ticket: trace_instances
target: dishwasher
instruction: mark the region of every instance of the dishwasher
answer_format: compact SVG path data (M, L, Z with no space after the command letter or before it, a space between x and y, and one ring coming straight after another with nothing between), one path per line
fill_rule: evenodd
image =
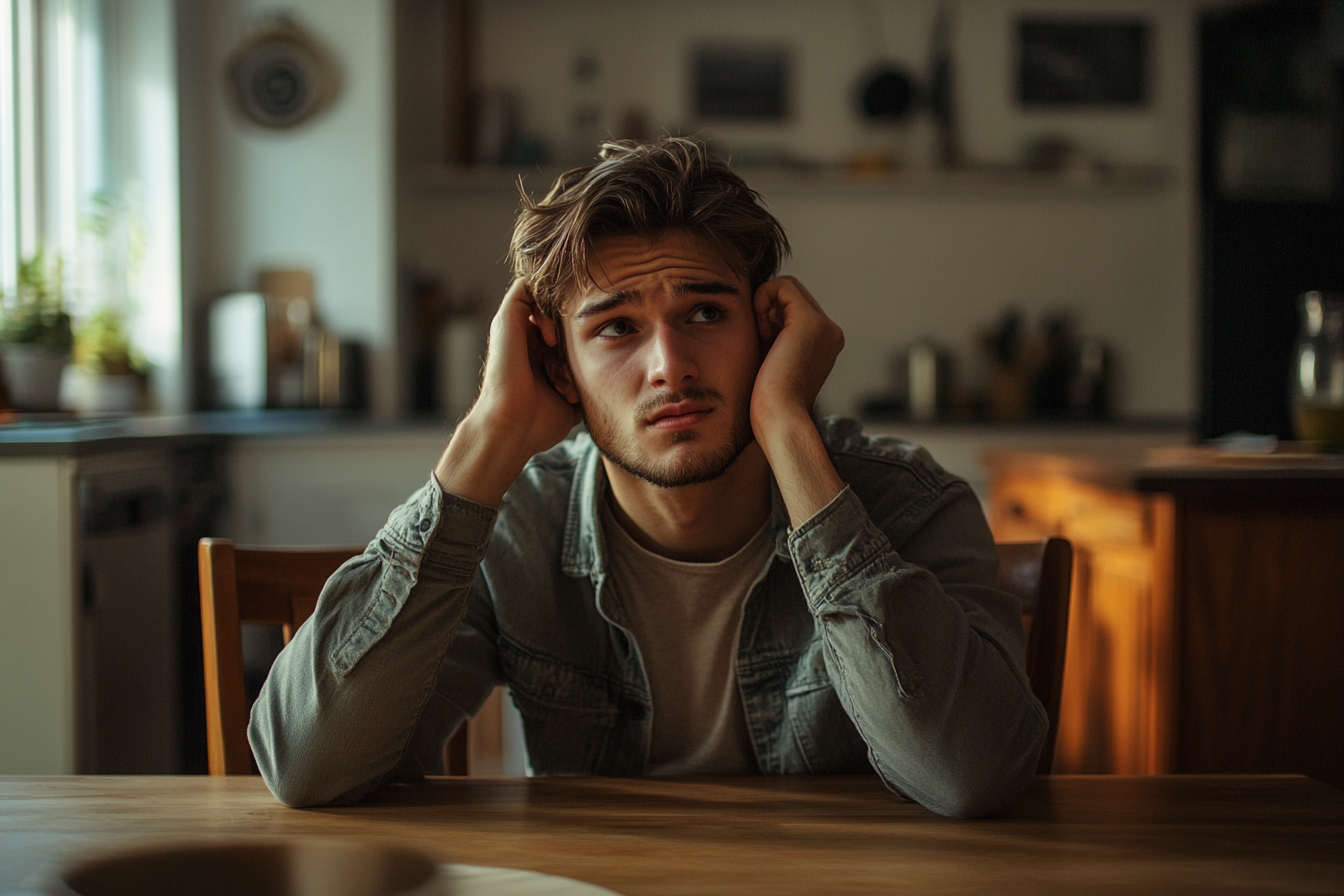
M173 465L170 451L115 452L80 459L77 476L79 544L77 619L79 768L85 774L171 774L181 772L181 683L180 632L173 510Z

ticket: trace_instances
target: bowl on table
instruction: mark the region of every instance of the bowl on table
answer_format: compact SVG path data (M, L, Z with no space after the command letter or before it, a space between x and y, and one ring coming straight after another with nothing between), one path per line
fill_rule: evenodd
M215 841L146 848L82 861L66 869L51 889L52 896L278 896L447 896L452 887L433 859L412 849L369 844L316 841L270 842Z

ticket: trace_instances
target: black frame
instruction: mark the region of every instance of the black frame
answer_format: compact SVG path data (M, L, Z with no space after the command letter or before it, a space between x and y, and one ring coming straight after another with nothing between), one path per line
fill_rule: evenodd
M1140 18L1085 19L1026 15L1017 22L1017 100L1023 108L1137 107L1149 102L1149 22Z

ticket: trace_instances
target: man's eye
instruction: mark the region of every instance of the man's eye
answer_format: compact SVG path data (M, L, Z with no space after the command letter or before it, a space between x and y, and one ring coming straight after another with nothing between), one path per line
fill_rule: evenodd
M721 321L724 315L723 309L716 306L702 306L695 311L692 320L695 322L702 322L711 323Z
M633 329L627 320L617 319L604 324L597 332L597 336L612 337L616 337L628 335L632 333Z

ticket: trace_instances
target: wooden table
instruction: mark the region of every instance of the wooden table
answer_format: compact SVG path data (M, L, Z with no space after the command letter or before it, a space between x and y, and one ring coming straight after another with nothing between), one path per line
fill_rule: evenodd
M1109 893L1344 893L1344 792L1298 776L1055 777L1037 779L1022 798L998 818L967 822L944 819L890 794L872 777L707 778L695 779L507 778L440 779L385 789L357 807L295 810L279 806L256 777L0 777L0 895L36 891L70 858L188 838L347 838L415 845L446 861L530 869L589 881L625 894L792 893Z

